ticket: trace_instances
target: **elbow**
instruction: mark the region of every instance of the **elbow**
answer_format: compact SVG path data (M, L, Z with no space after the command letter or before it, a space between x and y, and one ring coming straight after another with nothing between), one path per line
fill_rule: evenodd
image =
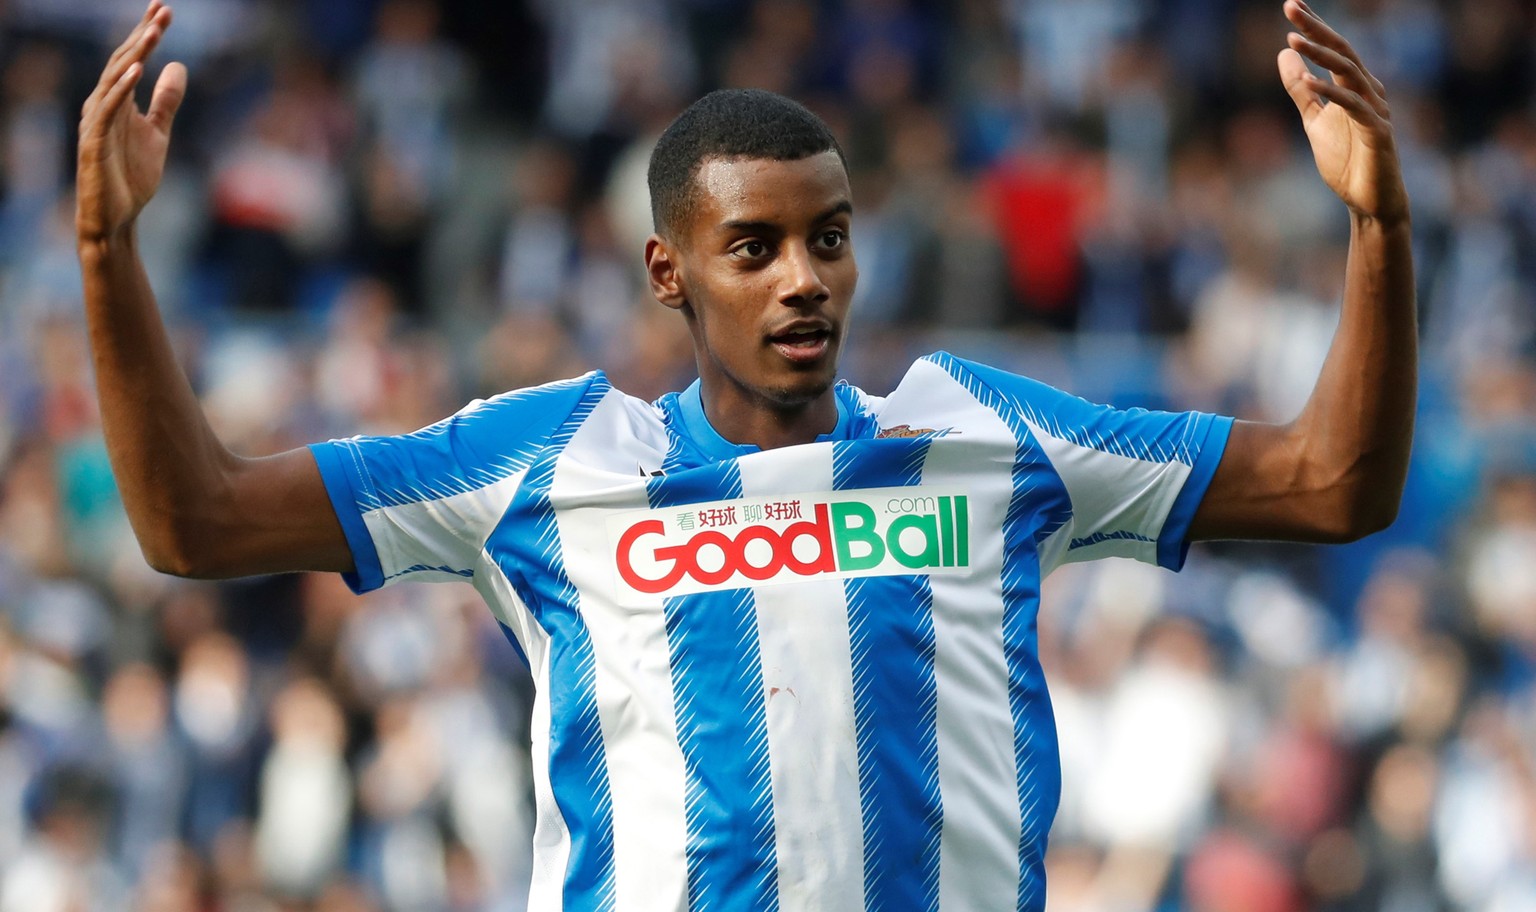
M1377 459L1367 464L1364 471L1359 471L1347 494L1350 541L1355 541L1385 530L1391 526L1398 517L1408 469L1407 448L1384 459Z
M1356 542L1387 529L1395 520L1397 511L1393 511L1366 514L1351 518L1343 524L1332 530L1325 542L1331 544L1346 544Z
M1367 503L1356 510L1352 530L1355 536L1352 540L1358 540L1385 530L1395 523L1398 516L1401 498L1401 486L1397 490L1387 495L1366 498Z
M1379 485L1365 485L1344 493L1335 506L1325 512L1327 519L1319 528L1322 543L1345 544L1355 542L1387 529L1394 523L1398 515L1401 497L1401 484L1385 490Z
M213 483L201 484L187 491L159 491L155 497L139 497L133 503L125 499L130 523L146 563L156 572L177 577L202 580L230 578L228 548L238 529L228 520L234 513L226 474Z
M1329 435L1302 435L1299 445L1302 454L1297 461L1300 468L1292 490L1303 496L1296 499L1297 518L1303 526L1310 527L1313 541L1330 544L1352 543L1389 528L1397 520L1408 469L1409 445L1407 441L1362 447L1327 446Z
M137 535L141 552L146 562L153 570L166 575L189 579L216 579L224 577L213 564L207 548L202 546L207 540L205 536L195 530L185 529L167 529L149 533L141 533Z
M204 579L215 578L198 561L195 557L179 550L156 546L151 546L141 542L141 551L146 562L154 570L159 573L187 579Z

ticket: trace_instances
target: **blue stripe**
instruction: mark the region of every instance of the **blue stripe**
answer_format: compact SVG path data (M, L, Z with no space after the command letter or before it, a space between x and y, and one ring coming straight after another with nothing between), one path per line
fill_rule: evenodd
M353 452L333 442L310 444L309 449L315 459L333 509L341 525L353 558L354 571L343 574L343 579L354 592L360 594L377 589L385 583L376 547L357 506L367 486L366 474L352 459Z
M517 637L513 630L507 625L499 620L497 622L504 635L512 647L515 653L521 661L525 668L531 669L531 665L524 647Z
M1143 543L1153 543L1154 539L1140 534L1124 530L1118 530L1110 532L1100 531L1086 537L1071 539L1068 546L1069 551L1091 546L1110 541L1131 541Z
M560 454L610 387L601 376L591 384L527 474L508 511L487 542L487 550L493 554L522 601L549 636L549 685L546 692L551 714L549 782L569 834L571 846L563 886L563 909L610 910L614 907L614 875L612 803L595 690L595 659L590 637L580 611L578 593L565 571L556 515L549 496Z
M755 603L749 587L668 598L664 604L673 683L677 733L686 773L685 809L689 907L695 909L773 910L778 908L777 860L767 730ZM662 467L666 474L647 483L651 506L659 508L742 497L740 476L734 459L687 470L678 468L688 456L676 446Z
M846 581L861 808L864 832L864 865L866 908L872 910L938 909L942 806L938 778L936 719L937 695L934 675L935 645L931 614L932 594L927 575L860 578Z
M671 651L678 738L685 761L688 888L690 909L772 910L778 908L777 866L767 731L755 609L750 588L668 598L665 603L667 633Z
M417 564L401 570L386 577L385 582L390 582L410 573L431 572L448 574L471 580L474 575L473 569L457 569L443 565Z
M1056 728L1044 676L1038 660L1037 622L1040 582L1038 545L1069 520L1071 507L1068 493L1016 408L956 359L941 354L932 358L982 404L995 412L1010 427L1016 441L1010 500L1003 527L1005 553L1002 576L1004 653L1009 671L1009 699L1014 728L1014 747L1021 826L1018 852L1021 871L1015 907L1023 912L1039 912L1045 908L1045 855L1047 835L1059 801L1061 778Z
M864 837L865 908L873 910L933 910L938 908L942 809L938 772L934 629L932 621L932 593L927 574L860 578L845 581L850 636L856 740ZM926 438L848 441L834 446L833 483L838 490L915 485L919 482L929 443Z
M1209 419L1197 413L1168 413L1135 408L1120 410L1086 401L1029 378L939 352L923 358L957 376L961 373L970 375L972 384L987 388L1003 412L1014 418L1024 418L1053 437L1103 452L1150 462L1179 462L1192 466L1199 453L1205 430L1195 418Z
M1157 560L1159 565L1171 570L1180 570L1186 559L1190 543L1188 539L1189 527L1220 462L1233 424L1233 418L1200 415L1204 420L1198 432L1202 441L1197 459L1167 516L1160 534L1157 549Z
M594 387L608 388L605 376L595 373L534 388L507 393L473 405L448 418L413 433L389 437L359 437L334 442L352 451L364 463L369 484L358 492L357 507L363 511L446 498L494 484L527 467L551 441L550 437Z

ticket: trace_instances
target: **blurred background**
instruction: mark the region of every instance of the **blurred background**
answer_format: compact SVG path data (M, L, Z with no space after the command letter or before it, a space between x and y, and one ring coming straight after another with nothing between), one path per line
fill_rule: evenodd
M179 0L160 58L186 61L192 76L164 185L140 223L143 253L184 361L223 439L249 455L355 433L404 433L453 411L469 398L604 367L621 389L649 399L692 379L683 321L646 297L639 251L650 228L643 171L655 135L685 103L713 86L763 86L801 98L834 125L851 159L861 280L847 378L883 395L914 355L945 346L1115 405L1205 409L1270 421L1292 418L1310 389L1336 320L1347 229L1344 210L1319 182L1273 62L1287 28L1276 1L1208 0ZM1507 911L1536 909L1536 4L1528 0L1316 0L1388 86L1414 210L1424 363L1418 438L1402 516L1391 530L1348 548L1230 545L1198 548L1181 576L1117 560L1065 568L1048 581L1040 642L1059 717L1065 784L1049 860L1051 912ZM76 115L107 54L142 10L137 0L0 1L0 912L520 910L525 900L531 834L527 673L470 587L403 585L359 600L335 576L295 575L214 584L167 579L147 569L126 527L103 448L81 319L71 196Z

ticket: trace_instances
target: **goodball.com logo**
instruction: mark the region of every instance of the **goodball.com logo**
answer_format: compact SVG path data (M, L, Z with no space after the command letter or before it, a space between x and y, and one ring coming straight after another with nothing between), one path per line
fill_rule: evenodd
M608 529L621 588L637 596L676 595L819 578L959 572L969 567L969 508L966 494L920 486L839 492L807 497L740 499L629 513L610 519Z

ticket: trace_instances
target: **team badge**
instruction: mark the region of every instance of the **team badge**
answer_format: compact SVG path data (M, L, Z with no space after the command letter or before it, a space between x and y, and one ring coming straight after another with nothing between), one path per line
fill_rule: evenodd
M952 432L951 428L938 429L928 428L913 428L907 424L902 424L880 429L876 435L876 439L891 439L914 438L926 436L944 436Z

